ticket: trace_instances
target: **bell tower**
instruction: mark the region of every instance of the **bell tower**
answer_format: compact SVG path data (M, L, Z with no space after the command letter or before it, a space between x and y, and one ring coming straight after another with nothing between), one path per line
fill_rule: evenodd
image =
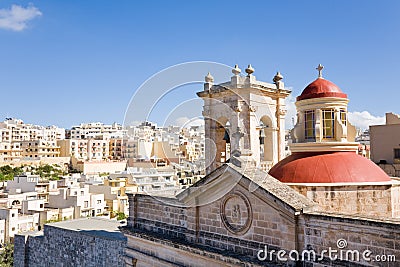
M247 75L242 77L240 67L236 64L232 71L233 75L230 81L219 84L214 84L214 79L209 72L205 78L204 90L196 94L204 100L203 115L205 122L205 140L206 174L208 174L226 162L232 155L244 157L252 162L254 166L267 171L276 163L285 157L285 117L286 113L285 98L292 92L284 88L283 77L279 72L274 76L273 83L257 81L252 66L248 65L245 71Z

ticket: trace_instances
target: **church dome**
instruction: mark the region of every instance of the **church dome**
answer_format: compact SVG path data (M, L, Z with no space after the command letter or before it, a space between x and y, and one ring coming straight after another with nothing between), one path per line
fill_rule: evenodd
M279 162L270 169L269 174L283 183L356 183L387 182L391 181L390 177L380 168L371 161L353 152L296 152Z
M339 87L333 83L321 77L319 77L314 81L307 86L303 91L300 96L297 97L297 101L308 99L326 97L330 97L347 98L347 94L343 93Z

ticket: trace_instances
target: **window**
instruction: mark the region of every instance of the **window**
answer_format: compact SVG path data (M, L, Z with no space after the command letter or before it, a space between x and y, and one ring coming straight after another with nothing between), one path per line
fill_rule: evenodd
M340 110L340 117L342 124L346 126L347 124L347 114L345 110Z
M97 214L100 214L101 213L101 209L97 209Z
M308 110L310 111L305 111L305 139L315 139L315 114L314 110Z
M88 208L89 204L88 201L84 201L84 208Z
M322 110L323 120L323 138L334 138L334 118L335 116L333 108L328 110Z
M97 200L97 204L101 204L102 201L101 200Z
M396 148L398 149L394 149L394 159L400 159L400 149Z

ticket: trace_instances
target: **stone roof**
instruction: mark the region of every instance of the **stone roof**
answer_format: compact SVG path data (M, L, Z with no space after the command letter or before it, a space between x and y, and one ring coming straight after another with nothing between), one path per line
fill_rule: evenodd
M239 167L232 162L226 163L216 169L199 181L176 196L180 200L194 196L196 191L203 192L208 189L202 188L201 187L221 178L220 176L227 171L231 170L240 175L239 179L232 179L227 182L237 183L241 179L246 178L251 184L248 189L254 192L257 187L261 188L269 194L275 197L296 211L307 210L316 210L318 206L317 204L288 186L282 183L265 172L252 167ZM234 162L243 160L239 158L235 158ZM225 184L226 188L232 185ZM244 162L241 166L245 166Z
M317 207L317 204L288 186L280 182L265 172L254 168L247 168L243 169L231 163L227 163L228 166L237 172L242 174L242 176L247 178L256 184L254 186L258 185L272 195L279 199L283 202L287 204L296 210L310 209L313 207Z

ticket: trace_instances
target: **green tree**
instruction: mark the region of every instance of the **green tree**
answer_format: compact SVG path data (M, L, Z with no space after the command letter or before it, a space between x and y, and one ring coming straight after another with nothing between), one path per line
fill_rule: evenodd
M0 187L4 188L4 182L7 180L5 175L4 174L0 172L0 181L2 182L2 186Z
M2 249L1 251L0 249L0 266L3 267L12 267L13 265L13 255L14 247L13 243L10 243L8 242L1 245Z
M114 215L113 217L117 217L117 220L123 220L127 218L127 216L122 212L116 212L115 210Z

